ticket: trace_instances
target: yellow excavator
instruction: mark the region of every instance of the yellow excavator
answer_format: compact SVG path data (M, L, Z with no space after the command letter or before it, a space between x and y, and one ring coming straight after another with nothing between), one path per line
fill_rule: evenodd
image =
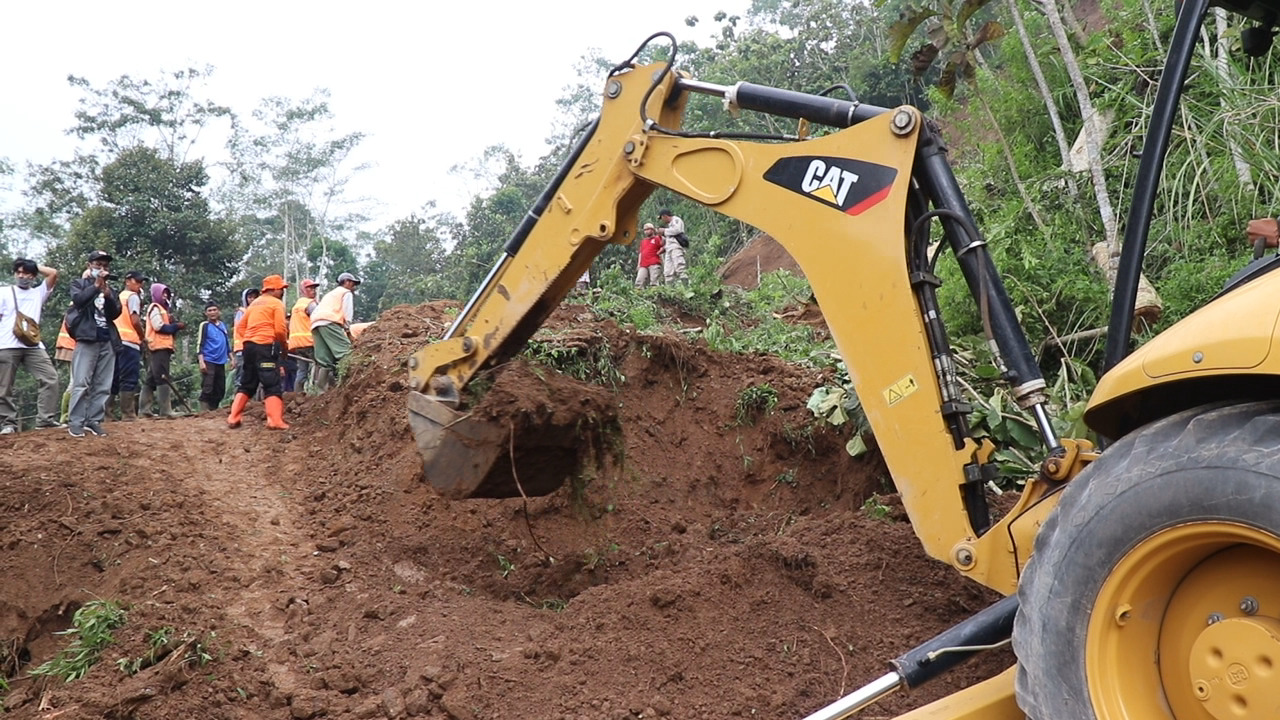
M787 249L809 279L918 537L929 554L1007 597L891 662L883 676L809 716L809 720L848 718L890 692L918 686L977 653L1012 641L1018 664L1002 674L899 717L912 720L1280 719L1280 353L1278 347L1280 257L1262 257L1246 268L1213 301L1130 354L1135 295L1157 186L1179 100L1210 0L1183 0L1152 111L1124 236L1102 375L1084 418L1108 445L1056 436L1046 404L1045 384L1003 285L950 166L939 133L913 106L890 108L742 82L729 86L697 81L675 68L676 44L670 33L657 33L605 78L601 113L574 144L558 173L506 244L504 253L443 338L410 356L409 417L431 486L452 498L517 497L506 427L492 427L466 413L463 390L477 373L515 356L607 244L633 243L640 205L655 188L666 188L769 233ZM993 519L983 490L995 476L990 440L974 438L936 294L939 252L929 240L936 223L963 275L1010 393L1039 429L1045 457L1012 511ZM799 120L795 136L684 131L681 122L691 94L718 96L732 109ZM1255 51L1266 52L1280 1L1218 0L1220 5L1260 23L1249 31ZM640 66L634 59L655 40L671 42L670 61ZM553 478L519 492L550 493L559 483ZM833 130L811 135L814 124Z

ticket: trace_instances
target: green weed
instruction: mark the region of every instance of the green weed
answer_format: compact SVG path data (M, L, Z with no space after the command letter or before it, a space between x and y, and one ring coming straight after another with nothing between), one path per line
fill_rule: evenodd
M496 557L499 567L500 574L505 580L516 568L515 564L502 554L496 554Z
M865 501L861 507L862 512L872 519L881 520L887 520L891 513L891 508L883 502L883 500L878 494L874 494Z
M762 416L771 412L778 402L778 393L769 383L747 387L740 392L735 402L735 424L739 426L752 425Z
M99 661L102 651L115 641L112 632L125 624L127 613L118 603L106 600L93 600L76 611L72 619L72 628L57 634L73 636L70 644L50 660L32 670L30 675L56 677L68 682L80 679Z

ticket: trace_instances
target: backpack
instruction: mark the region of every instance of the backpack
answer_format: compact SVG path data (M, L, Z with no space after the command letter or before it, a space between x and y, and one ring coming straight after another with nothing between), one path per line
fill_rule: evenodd
M679 243L682 248L689 248L690 242L688 237L683 231L674 236L675 240Z
M22 313L18 308L15 288L11 286L14 302L15 316L13 331L15 338L24 345L28 347L37 347L41 341L41 330L37 321Z

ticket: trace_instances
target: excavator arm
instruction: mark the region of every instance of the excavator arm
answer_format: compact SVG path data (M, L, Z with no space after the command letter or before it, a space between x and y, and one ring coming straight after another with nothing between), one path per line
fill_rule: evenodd
M990 523L982 489L994 475L990 442L970 439L964 420L969 409L957 389L950 351L932 293L938 282L921 249L928 222L939 218L976 295L993 345L1017 397L1037 416L1061 479L1088 453L1053 436L1041 404L1044 385L937 139L914 108L882 109L842 100L747 84L723 87L679 77L665 64L618 67L606 81L602 113L573 147L566 162L505 247L503 255L441 341L421 348L410 359L410 418L429 483L449 497L504 497L551 492L558 481L515 487L510 466L508 428L491 426L460 411L462 390L477 373L516 355L608 243L631 244L641 204L656 187L665 187L769 233L789 251L810 282L914 526L928 553L1002 593L1012 592L1040 519L1054 503L1041 503L1053 482L1032 483L1019 506L997 525ZM722 95L730 104L842 128L813 139L767 142L727 138L680 131L685 104L692 92Z

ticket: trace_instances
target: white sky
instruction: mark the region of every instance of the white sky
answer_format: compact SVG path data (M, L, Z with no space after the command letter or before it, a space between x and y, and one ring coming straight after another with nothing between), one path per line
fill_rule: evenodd
M434 198L443 209L462 210L468 197L448 168L471 160L490 144L505 143L529 162L542 154L555 114L554 101L574 78L573 65L589 48L599 48L609 60L624 60L645 37L660 29L703 44L717 25L711 18L718 9L744 14L750 0L650 0L629 3L606 0L489 0L470 2L240 0L205 3L147 0L6 2L0 41L0 155L18 166L71 157L76 141L63 133L72 123L79 92L66 83L68 73L86 77L96 88L123 74L154 79L164 70L215 65L207 96L246 116L269 94L304 99L316 87L328 88L337 131L368 134L352 161L372 164L349 188L349 196L376 198L370 230L407 215ZM0 210L12 209L18 198L0 195ZM700 17L696 29L684 25L688 14Z

